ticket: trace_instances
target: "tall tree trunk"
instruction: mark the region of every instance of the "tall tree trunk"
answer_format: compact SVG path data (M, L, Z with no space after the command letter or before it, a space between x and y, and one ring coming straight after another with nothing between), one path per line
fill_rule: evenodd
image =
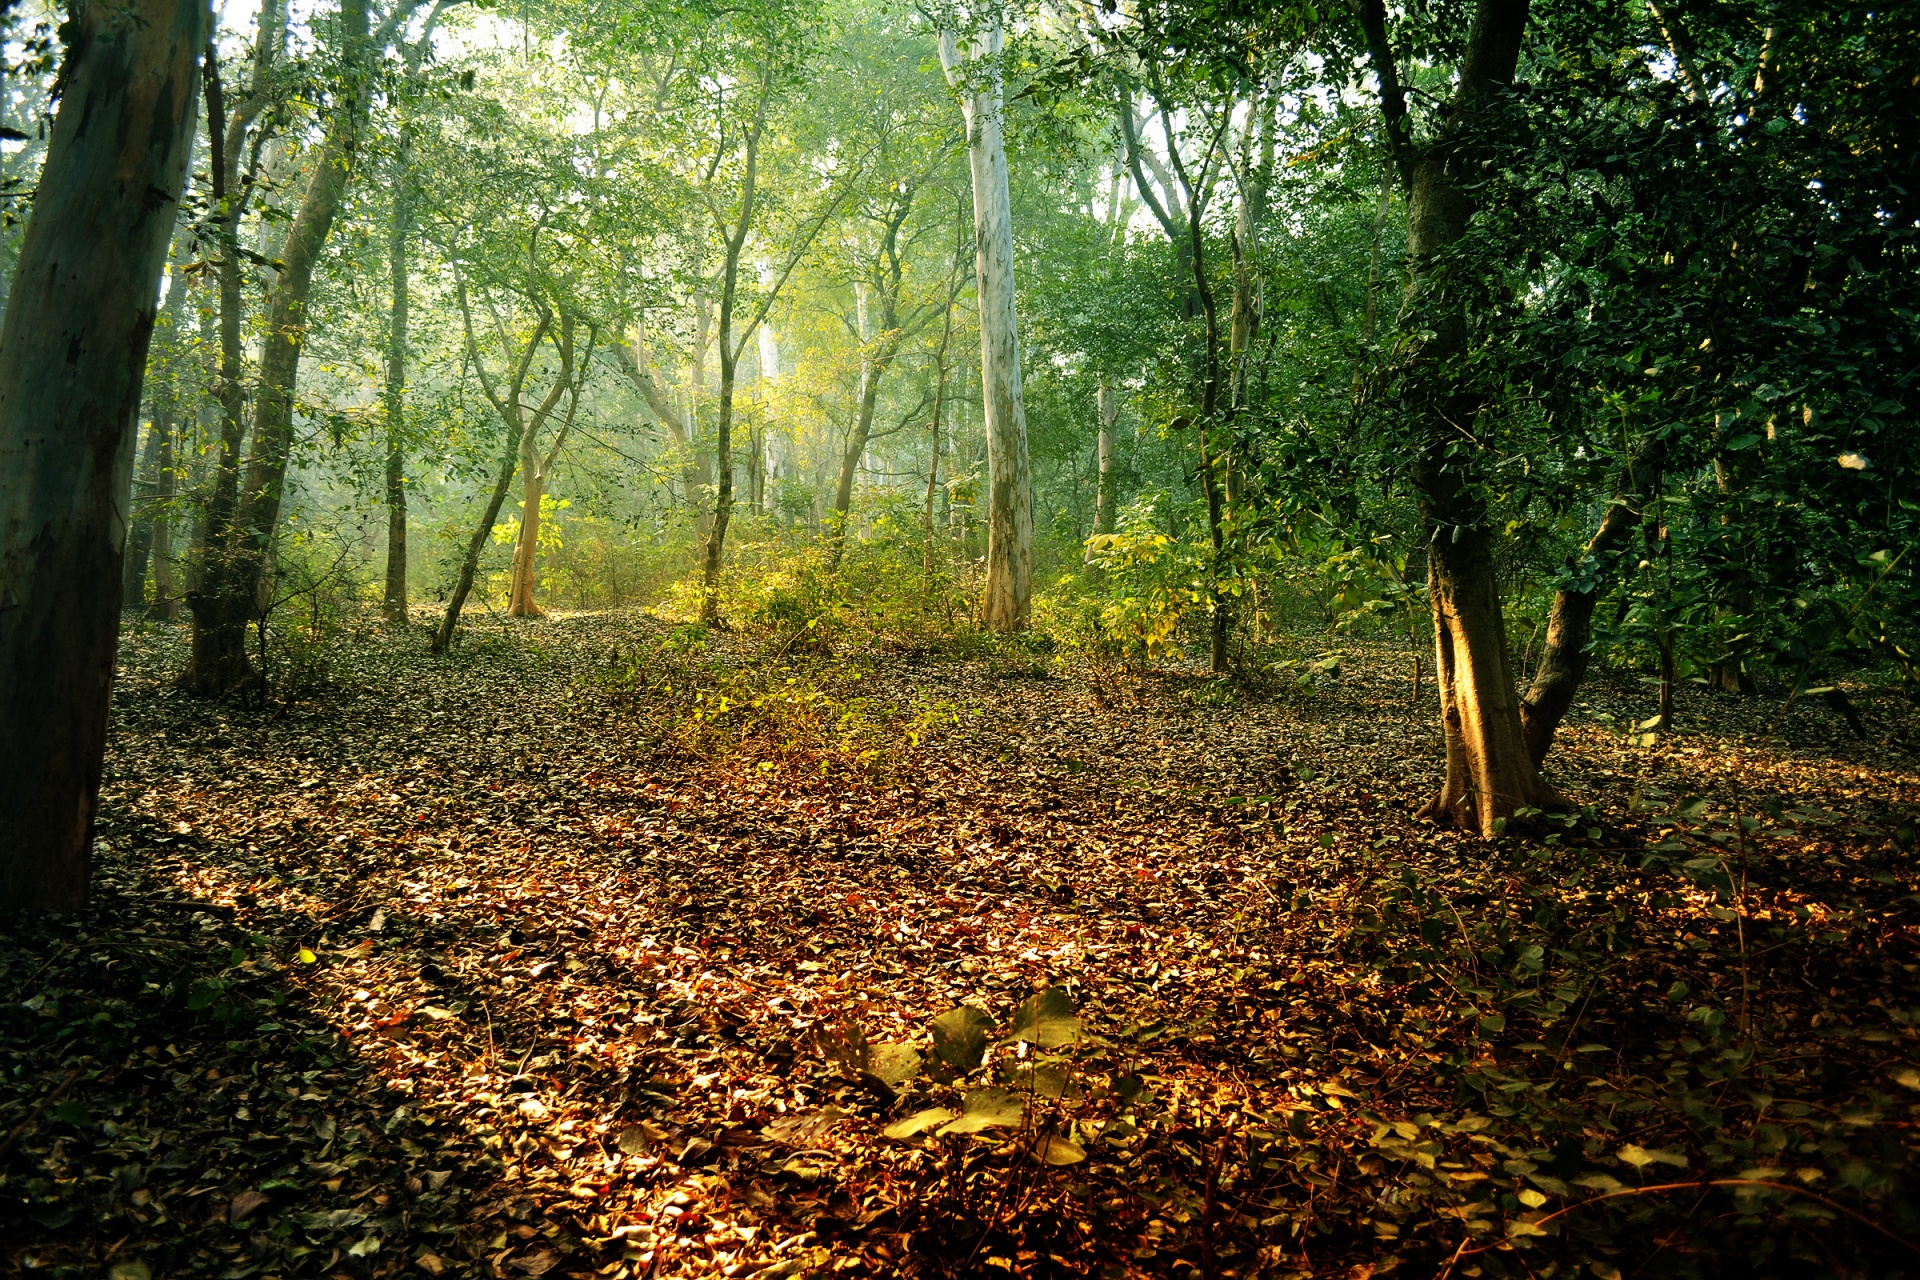
M153 592L148 614L168 622L177 620L179 602L174 581L172 533L173 505L176 489L176 440L178 422L173 430L162 436L152 525L151 550ZM174 388L176 406L178 402L176 384Z
M383 606L388 619L403 624L407 619L407 507L405 477L405 399L409 334L409 272L408 239L411 230L410 133L403 128L397 155L389 249L392 297L385 393L387 437L385 492L388 515L387 557Z
M829 523L831 541L830 568L837 569L843 553L852 494L860 463L870 442L881 380L894 360L899 345L897 331L892 328L894 319L890 307L884 321L893 335L869 361L862 375L862 391L855 422L843 449Z
M118 625L133 439L161 272L179 204L197 114L198 60L211 24L206 0L135 0L123 7L75 6L70 19L63 90L0 335L0 560L0 905L72 910L84 905L90 884L89 849L105 746Z
M134 481L129 514L131 521L124 558L123 609L142 610L146 603L146 586L160 463L160 441L171 432L170 409L156 393L151 400L150 421L144 446L140 451L141 461Z
M1477 421L1485 393L1459 376L1468 344L1466 316L1434 277L1438 255L1465 235L1474 205L1464 185L1475 162L1464 139L1487 104L1512 81L1528 16L1528 0L1478 0L1458 88L1433 143L1411 162L1408 221L1411 268L1406 311L1412 324L1434 335L1411 349L1401 371L1421 437L1412 471L1429 550L1429 593L1433 611L1447 772L1440 793L1422 809L1424 815L1493 836L1519 807L1558 805L1563 800L1541 777L1524 731L1492 556L1494 534L1482 498L1449 458L1448 446Z
M162 476L171 466L173 437L179 408L179 374L175 363L181 358L180 327L183 319L186 280L176 266L172 273L164 319L158 327L160 342L157 358L158 370L149 394L150 425L135 486L125 566L123 600L125 608L138 609L145 607L148 569L158 527L167 519L165 503L171 496L171 486Z
M368 106L364 74L368 27L365 0L343 0L340 16L348 78L280 256L283 264L269 297L268 322L256 387L254 431L240 501L226 546L209 548L209 569L219 566L193 605L193 658L183 683L204 696L221 695L247 683L252 674L245 650L246 633L280 514L292 439L293 392L304 344L306 308L315 266L346 188Z
M1117 440L1116 431L1119 409L1118 397L1107 375L1101 374L1097 383L1096 402L1098 416L1096 505L1094 531L1096 535L1110 535L1115 531L1117 494Z
M988 540L982 623L989 630L1012 633L1028 626L1031 600L1033 518L1031 477L1023 399L1014 281L1010 201L1002 125L1002 77L998 63L1004 40L997 19L963 59L953 32L940 34L940 53L949 83L960 89L967 128L974 207L976 278L982 346L982 393L988 449Z

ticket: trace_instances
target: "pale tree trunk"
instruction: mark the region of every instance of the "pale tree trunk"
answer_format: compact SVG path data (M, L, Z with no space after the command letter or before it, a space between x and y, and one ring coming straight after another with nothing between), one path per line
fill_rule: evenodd
M1459 379L1468 346L1467 318L1455 302L1439 295L1433 268L1441 252L1464 236L1474 207L1464 184L1478 167L1466 141L1481 112L1512 82L1528 16L1528 0L1478 0L1455 94L1431 143L1416 154L1408 137L1403 94L1387 48L1380 0L1361 0L1360 11L1380 81L1390 143L1408 189L1410 275L1404 312L1409 325L1432 335L1410 345L1399 374L1422 438L1411 470L1428 541L1429 593L1433 612L1446 761L1443 789L1421 810L1425 816L1493 836L1520 807L1551 807L1565 802L1540 776L1523 724L1492 556L1495 535L1483 501L1448 460L1448 445L1476 422L1485 392Z
M541 617L545 614L534 598L541 501L545 492L545 478L540 474L537 460L530 458L523 444L519 467L522 481L523 499L520 523L512 561L508 609L509 617Z
M346 188L368 104L365 86L356 79L364 70L368 28L365 0L344 0L340 13L349 82L341 87L344 100L338 105L281 252L282 266L268 299L268 322L256 388L253 441L249 450L245 483L226 547L209 546L206 581L193 600L193 658L182 683L204 696L218 696L246 684L253 677L245 650L247 626L256 609L256 596L279 518L293 434L293 392L305 336L306 309L315 266Z
M1096 394L1096 404L1098 416L1096 507L1094 529L1095 535L1110 535L1115 531L1117 490L1117 425L1119 410L1119 399L1108 377L1104 374L1099 377Z
M388 619L403 624L407 619L407 506L405 476L405 401L409 331L409 272L408 239L411 228L410 132L403 128L396 161L389 249L392 295L386 381L384 392L387 434L385 492L388 515L387 557L383 606Z
M982 394L988 450L989 493L986 579L981 612L982 625L992 631L1015 632L1029 625L1033 527L1032 488L1022 390L1014 280L1010 201L1001 116L1003 78L998 63L1004 40L997 17L963 57L953 32L940 34L940 53L949 83L959 90L967 127L974 207L976 278L982 346Z
M172 533L173 505L177 484L176 433L180 424L177 420L172 424L175 429L161 437L151 541L151 555L153 591L147 614L169 622L177 620L179 603L174 582Z
M514 617L541 617L546 615L533 598L537 582L537 559L543 499L548 490L556 463L569 435L580 390L575 381L575 321L571 314L562 314L555 343L562 363L546 402L530 420L520 439L520 469L523 485L523 502L520 529L513 556L508 615ZM538 450L539 432L563 391L571 396L569 411L550 449L543 457ZM582 370L591 362L593 345L590 339Z
M161 272L177 213L197 115L198 62L211 22L205 0L135 0L125 7L77 6L72 10L60 101L0 335L0 570L0 905L75 910L87 899L91 837L104 754L115 656L133 439Z
M123 607L138 610L145 606L147 577L155 527L161 516L160 500L161 472L169 455L178 401L174 389L177 377L174 362L179 345L177 340L183 312L184 277L173 273L165 319L159 327L158 377L151 380L149 426L133 491L130 513L132 519L125 556Z

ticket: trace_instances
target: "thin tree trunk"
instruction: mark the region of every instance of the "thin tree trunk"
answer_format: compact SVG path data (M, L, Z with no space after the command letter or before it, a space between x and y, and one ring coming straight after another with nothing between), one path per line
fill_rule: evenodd
M534 600L534 585L542 500L545 490L544 477L540 475L537 460L527 457L524 441L520 463L523 497L519 531L513 555L508 610L509 617L542 617L545 613Z
M411 228L410 133L403 128L395 168L394 202L389 248L392 295L385 401L387 436L385 492L388 515L387 558L383 606L388 619L403 624L407 619L407 504L405 480L405 401L409 332L409 272L408 239Z
M170 409L157 394L152 397L150 419L144 446L140 451L141 461L134 481L129 514L131 521L124 560L123 609L144 610L148 566L153 530L154 502L158 487L160 441L171 432Z
M976 276L982 347L982 394L988 449L988 542L981 622L986 629L1008 633L1025 629L1030 615L1033 529L1032 487L1023 399L1015 294L1009 186L1001 120L1002 80L998 62L1004 39L997 21L963 59L953 32L940 33L940 53L948 81L962 90L962 106L967 126L974 209Z
M173 504L177 485L175 431L170 431L161 438L158 474L154 500L151 546L153 593L148 615L168 622L177 621L179 602L174 581L172 536ZM177 403L177 383L174 389Z
M198 59L208 36L209 12L202 0L136 0L124 7L78 6L71 13L63 89L0 337L0 570L0 905L74 911L87 900L92 828L105 748L118 626L133 438L162 267L178 210L197 115Z
M432 654L444 654L449 648L465 602L472 588L481 555L491 535L519 465L519 435L510 431L507 436L500 472L480 520L467 546L452 595L429 649Z
M1095 535L1110 535L1115 531L1117 498L1117 427L1119 401L1109 378L1103 373L1099 378L1096 395L1098 419L1096 507L1094 529Z
M179 373L175 363L181 358L180 327L183 321L186 278L175 267L171 278L165 317L160 327L159 370L149 393L150 423L135 489L126 561L123 603L126 608L141 609L146 605L146 582L157 531L167 518L165 503L171 496L171 485L161 478L170 467L179 405Z

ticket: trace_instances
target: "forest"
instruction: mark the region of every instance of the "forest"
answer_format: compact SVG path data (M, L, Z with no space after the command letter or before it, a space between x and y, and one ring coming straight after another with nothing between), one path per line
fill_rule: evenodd
M833 1278L1920 1277L1920 3L1692 0L0 0L0 1273L112 1280Z

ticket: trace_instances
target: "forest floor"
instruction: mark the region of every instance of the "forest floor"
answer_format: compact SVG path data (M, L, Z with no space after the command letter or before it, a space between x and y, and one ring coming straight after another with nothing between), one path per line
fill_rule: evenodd
M333 655L329 681L290 699L200 703L170 685L186 654L177 629L143 627L125 637L100 827L96 904L76 916L0 923L0 1271L145 1280L151 1277L1019 1275L1192 1276L1920 1274L1913 1159L1920 1148L1920 718L1903 698L1857 696L1865 739L1817 702L1683 692L1674 731L1630 747L1622 730L1653 711L1640 683L1595 683L1555 748L1550 774L1583 808L1486 844L1413 821L1440 764L1433 694L1411 703L1407 653L1346 645L1341 661L1231 685L1179 673L1078 672L1025 649L951 643L818 654L742 631L707 640L636 612L473 625L451 658L428 659L418 634L365 633Z

